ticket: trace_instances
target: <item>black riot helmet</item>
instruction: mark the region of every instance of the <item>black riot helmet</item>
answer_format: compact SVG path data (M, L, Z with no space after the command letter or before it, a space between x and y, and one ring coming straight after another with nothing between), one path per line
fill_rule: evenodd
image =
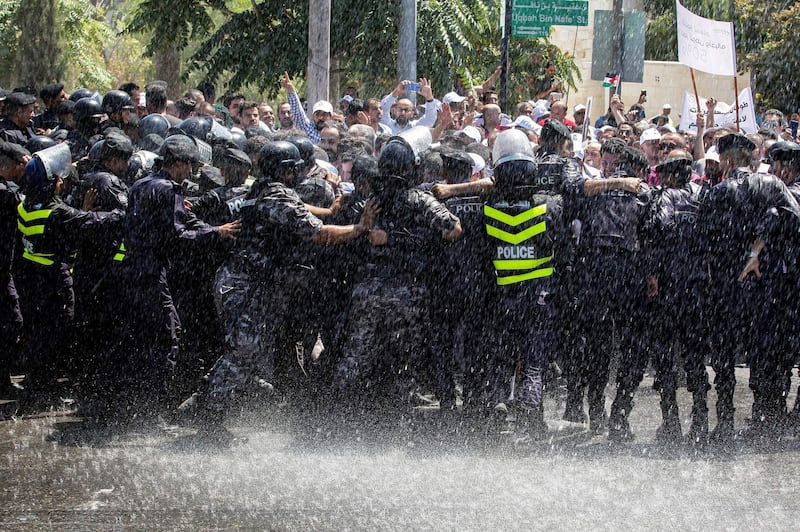
M69 99L70 100L77 103L80 99L87 98L91 98L94 96L94 92L86 88L79 88L74 91L70 94Z
M673 175L677 184L682 185L690 182L692 171L692 159L687 157L670 157L654 168L661 179L662 183L666 182L667 175Z
M166 134L170 127L169 121L162 114L154 113L144 117L139 121L138 130L139 138L142 139L151 134L155 134L163 138L167 135Z
M48 136L44 135L34 135L29 139L25 145L25 149L32 153L48 148L55 145L56 141L52 138Z
M292 143L285 141L276 141L265 144L259 152L258 163L261 174L264 178L264 181L279 181L284 182L293 180L297 171L303 164L298 148Z
M431 144L431 130L426 127L414 127L395 136L391 137L382 150L379 160L379 169L382 177L399 182L402 187L409 188L419 184L417 178L417 167L421 164L424 154Z
M220 141L224 142L232 140L231 132L226 128L217 123L214 119L208 116L194 116L184 120L175 127L187 135L206 142L213 144Z
M110 114L115 112L127 110L131 112L135 110L129 95L125 92L120 90L112 90L105 94L102 100L102 108L105 113Z
M298 149L301 157L304 162L304 169L307 170L313 167L316 162L314 151L314 146L308 137L296 135L286 138L285 140L295 145Z
M90 97L85 97L77 101L73 113L76 123L87 122L94 120L99 122L103 115L103 111L101 105L94 99Z

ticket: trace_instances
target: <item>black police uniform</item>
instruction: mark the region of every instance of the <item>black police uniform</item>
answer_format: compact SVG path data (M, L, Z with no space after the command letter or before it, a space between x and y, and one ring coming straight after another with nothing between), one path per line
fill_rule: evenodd
M55 371L62 371L75 367L67 359L68 351L65 340L74 317L74 303L73 280L70 269L74 254L84 239L94 240L121 223L125 213L119 209L108 212L87 212L72 208L56 197L40 199L29 194L18 207L18 228L22 236L24 251L16 258L15 279L19 292L21 308L25 321L23 338L26 358L26 373L33 387L47 386L46 380Z
M388 239L386 246L368 246L364 279L353 288L345 331L342 355L337 367L334 383L337 390L353 402L354 406L377 411L375 407L388 400L391 408L406 409L411 392L415 389L420 367L425 368L430 352L428 328L420 325L430 323L428 307L431 274L429 261L442 237L455 229L460 221L429 193L410 188L395 177L380 178L388 187L378 193L382 210L375 227L386 232Z
M123 320L127 326L123 340L120 377L128 392L134 395L133 400L147 399L151 402L142 407L154 406L153 402L165 400L178 355L181 324L173 302L167 274L174 255L184 253L184 246L205 246L209 249L219 242L220 231L215 227L197 221L186 212L180 185L174 181L168 172L162 169L138 181L130 188L128 208L123 239L126 249L125 257L120 269L120 281L127 289L123 303Z
M9 385L9 373L17 361L15 357L18 349L18 342L23 322L17 291L12 273L12 266L15 254L19 244L19 236L17 232L17 207L21 201L19 190L15 183L6 180L0 175L0 381L0 390L5 392Z
M642 183L637 194L621 190L611 190L583 199L578 206L577 218L583 221L575 267L575 278L583 295L579 304L579 333L586 338L586 346L578 368L571 372L570 391L586 389L591 427L598 430L604 423L605 389L608 379L614 337L613 333L616 329L621 357L617 374L617 395L612 408L613 423L610 427L610 437L615 439L619 435L630 435L626 416L632 406L633 395L643 375L643 362L635 341L644 324L637 320L645 300L645 275L640 260L640 233L649 215L652 190ZM586 180L581 178L573 182L578 186ZM627 177L624 171L611 177Z
M33 127L29 124L23 127L19 127L8 118L0 119L0 140L17 144L24 146L35 134Z
M750 355L751 373L750 385L754 393L754 420L768 413L772 420L781 416L781 401L785 410L784 382L785 374L780 370L782 353L777 352L781 343L770 320L774 317L772 301L775 285L770 274L756 280L751 276L743 282L736 281L747 260L753 243L758 237L765 242L765 249L780 258L785 244L793 241L800 225L800 208L784 184L772 175L753 173L744 167L730 172L725 181L713 187L701 212L701 225L710 259L712 309L722 318L711 332L712 356L717 394L717 425L712 436L715 441L725 445L733 436L733 426L736 352L743 349ZM754 324L759 334L753 334Z
M463 410L468 413L483 413L491 401L486 396L486 351L480 348L482 337L480 328L483 298L485 293L481 284L481 234L484 230L483 217L484 198L474 196L449 198L443 202L448 210L461 221L463 232L462 237L454 241L442 243L441 257L432 256L431 267L439 269L439 281L432 283L430 309L434 326L431 341L433 345L437 393L440 401L440 409L455 408L455 384L460 375L463 395Z
M678 342L685 350L683 362L687 378L687 389L693 394L692 419L689 435L690 443L701 445L705 442L708 432L707 404L706 397L709 386L705 364L710 352L708 342L708 327L711 310L708 306L708 267L702 241L697 230L700 207L700 187L692 182L675 188L660 188L655 194L653 214L646 237L649 259L648 273L657 278L658 292L653 308L655 312L649 319L657 351L655 359L657 373L656 382L660 389L663 425L659 436L667 440L681 435L676 396L678 381L673 364L674 343Z
M219 270L215 284L217 308L225 330L225 351L211 369L204 404L208 410L220 412L247 391L249 385L272 383L277 365L284 371L287 364L297 366L294 357L282 356L294 351L293 347L310 323L315 323L321 310L316 304L318 289L317 272L308 262L310 254L305 244L317 234L324 224L309 212L296 192L284 183L270 182L243 203L240 211L242 230L237 239L234 253Z
M122 240L123 224L116 224L103 231L97 231L88 238L83 238L78 241L76 259L72 270L76 305L74 335L74 350L79 357L78 364L82 374L87 375L87 394L100 393L102 387L110 384L114 380L107 374L114 362L105 358L117 338L114 333L118 317L121 289L114 274L124 256L125 249ZM95 190L97 194L95 202L96 210L105 211L119 210L125 212L128 205L128 186L100 163L84 177L75 196L75 201L81 203L88 190Z

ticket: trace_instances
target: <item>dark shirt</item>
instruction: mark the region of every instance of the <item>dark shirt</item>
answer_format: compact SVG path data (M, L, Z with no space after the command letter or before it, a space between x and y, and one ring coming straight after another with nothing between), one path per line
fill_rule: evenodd
M0 140L15 143L24 146L35 133L30 124L23 128L21 128L7 118L3 118L0 122Z
M219 240L219 232L217 228L200 222L192 223L192 219L185 210L181 188L166 171L160 170L133 184L130 190L128 208L123 239L127 249L125 264L135 269L155 273L165 270L170 263L174 254L181 253L183 245L188 242L213 243Z

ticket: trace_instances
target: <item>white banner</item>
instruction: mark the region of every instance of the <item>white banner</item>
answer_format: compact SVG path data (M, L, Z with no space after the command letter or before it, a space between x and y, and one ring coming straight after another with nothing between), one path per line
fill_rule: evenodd
M758 128L755 118L755 111L750 87L746 87L739 95L739 129L745 133L756 133ZM684 95L679 129L683 131L696 131L696 121L697 107L695 95L686 91ZM734 105L718 102L715 107L714 122L714 127L736 124L736 110ZM700 97L700 107L703 113L707 113L706 103L707 98Z
M696 15L684 7L676 0L678 41L678 57L680 62L694 69L716 75L731 76L736 76L736 62L734 28L732 22L723 22L704 18Z

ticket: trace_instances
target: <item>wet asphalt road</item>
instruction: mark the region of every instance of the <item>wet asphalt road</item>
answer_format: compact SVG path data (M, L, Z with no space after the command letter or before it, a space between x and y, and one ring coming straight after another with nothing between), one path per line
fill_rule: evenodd
M645 380L630 421L638 439L620 447L610 447L601 437L590 437L582 425L559 421L562 408L553 397L547 399L548 441L520 446L486 437L478 426L453 422L439 426L435 411L421 412L413 424L384 419L382 426L365 428L325 418L293 414L274 406L263 412L248 412L230 420L228 428L248 441L224 450L197 441L192 430L144 425L117 434L85 428L67 409L0 421L0 530L155 530L745 530L786 530L796 528L800 487L800 441L790 440L779 448L763 451L741 447L731 456L666 451L652 443L660 418L657 396ZM751 411L746 369L739 369L737 392L737 427ZM689 417L688 394L680 393L682 419Z

